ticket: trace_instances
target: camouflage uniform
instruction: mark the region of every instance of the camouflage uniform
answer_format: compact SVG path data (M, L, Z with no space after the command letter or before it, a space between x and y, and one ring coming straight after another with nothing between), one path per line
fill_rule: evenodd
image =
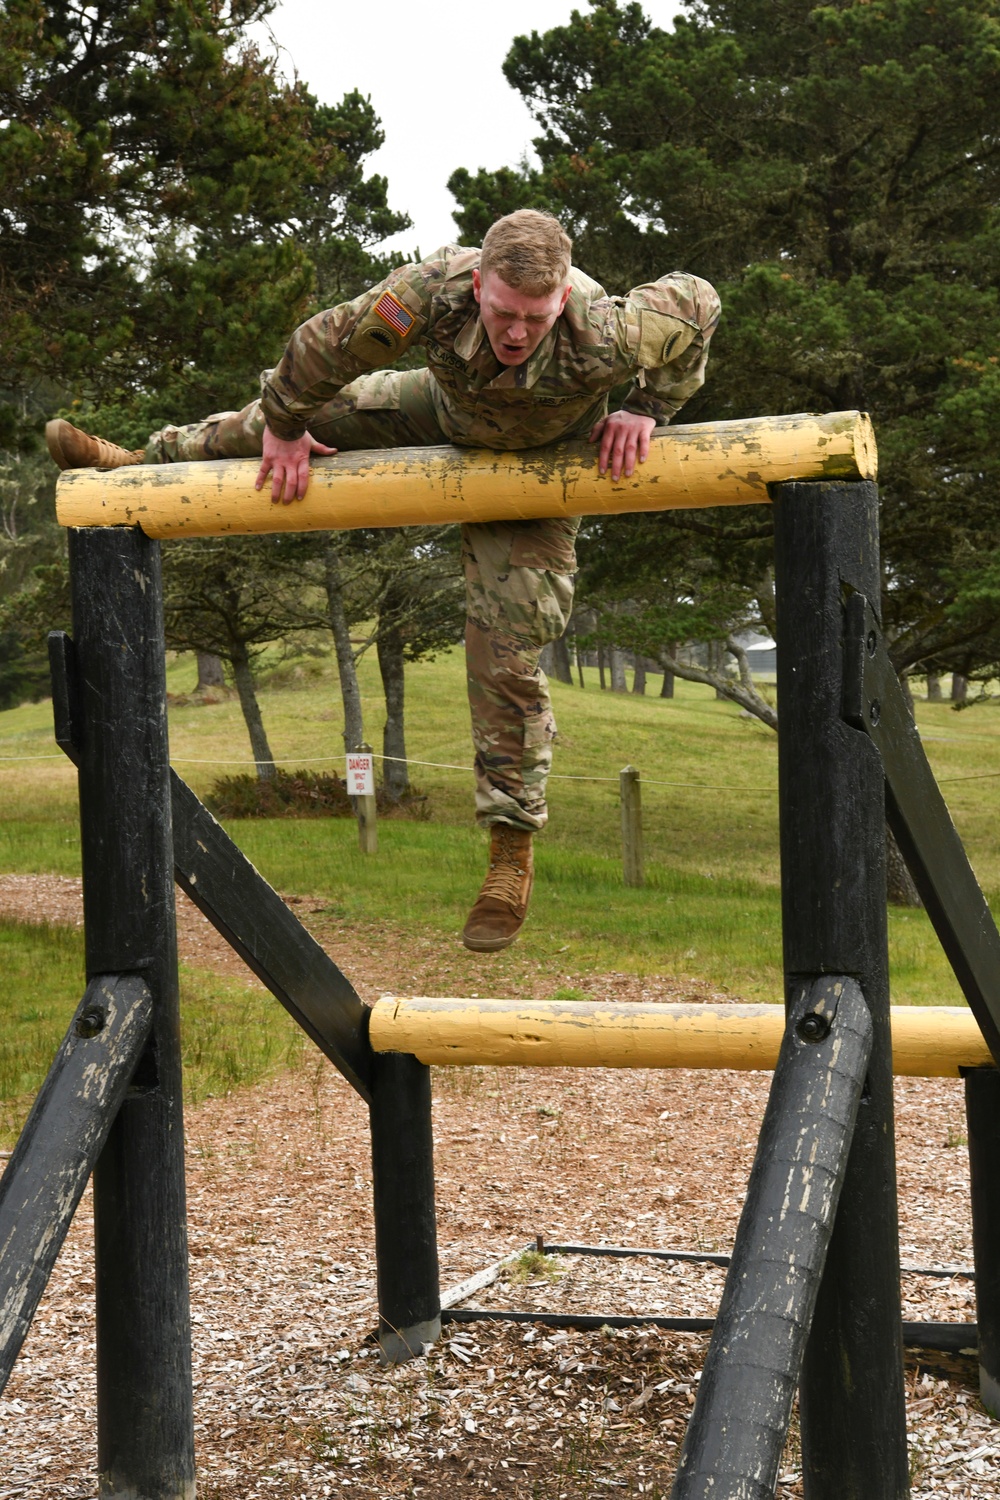
M505 367L493 353L473 295L472 273L479 263L479 250L447 246L420 264L405 265L357 299L318 314L294 331L278 367L262 376L262 397L239 413L221 413L188 427L169 427L150 437L146 459L153 462L260 456L265 423L280 438L295 439L307 430L320 442L344 450L450 443L509 452L586 434L607 412L609 390L632 380L623 408L666 424L704 380L708 343L719 317L719 301L711 285L694 276L676 272L615 299L574 267L567 306L525 364ZM556 730L545 677L537 665L541 646L563 634L572 608L576 521L466 524L461 532L468 607L466 643L479 821L539 829L546 821L545 787ZM416 342L426 349L428 369L403 372L383 369Z

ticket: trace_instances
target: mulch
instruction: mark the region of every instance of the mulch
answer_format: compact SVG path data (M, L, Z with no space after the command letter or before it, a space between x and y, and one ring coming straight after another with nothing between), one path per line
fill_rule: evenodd
M197 1444L200 1500L314 1500L344 1492L369 1496L466 1497L494 1494L536 1500L580 1500L613 1493L666 1497L704 1358L706 1337L653 1330L556 1331L536 1325L452 1324L426 1356L398 1369L381 1369L370 1339L376 1311L367 1121L365 1107L324 1059L311 1057L295 1071L189 1110L186 1123ZM442 1285L448 1288L534 1240L724 1251L732 1242L770 1078L767 1074L464 1069L436 1070L434 1115ZM5 1441L0 1500L92 1500L96 1493L92 1224L89 1193L79 1212L0 1408ZM727 998L682 978L568 975L511 954L486 959L382 925L345 926L315 900L293 903L367 999L383 992L544 996L565 985L606 1000ZM903 1264L972 1266L962 1089L959 1081L899 1079L896 1095ZM909 1353L907 1384L914 1495L993 1497L1000 1477L1000 1432L979 1406L975 1358ZM477 1306L697 1316L714 1311L724 1274L715 1267L672 1261L558 1255L524 1282L507 1273L471 1300ZM0 914L52 921L78 920L79 886L53 877L0 877ZM906 1319L969 1321L975 1316L971 1281L906 1275L902 1284ZM242 966L188 903L180 903L181 955L199 967L238 971ZM784 1500L802 1493L794 1426L776 1493Z

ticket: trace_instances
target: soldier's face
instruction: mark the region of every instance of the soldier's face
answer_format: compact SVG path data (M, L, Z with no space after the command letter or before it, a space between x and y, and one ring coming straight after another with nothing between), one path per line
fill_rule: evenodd
M495 272L488 271L482 278L478 270L473 270L474 295L480 308L480 315L494 353L502 364L513 366L524 363L537 348L562 312L570 292L569 286L544 296L529 296L521 291L508 287Z

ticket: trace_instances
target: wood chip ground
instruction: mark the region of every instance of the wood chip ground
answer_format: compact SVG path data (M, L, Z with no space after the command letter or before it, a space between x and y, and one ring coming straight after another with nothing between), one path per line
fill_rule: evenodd
M364 1106L328 1064L317 1056L295 1072L188 1111L187 1134L196 1421L200 1500L309 1500L338 1495L588 1500L610 1494L666 1497L706 1348L706 1337L655 1331L552 1332L537 1325L452 1325L426 1357L398 1369L381 1369L369 1338L376 1311L367 1124ZM542 1234L547 1241L713 1250L731 1246L769 1081L767 1074L474 1069L436 1072L434 1105L442 1283L449 1287ZM0 1500L94 1500L96 1484L92 1243L89 1194L81 1208L0 1408L3 1442ZM484 960L436 941L333 923L317 901L293 903L362 992L546 995L567 984L606 1001L727 998L692 983L617 975L572 977L507 954ZM909 1266L972 1266L962 1089L958 1081L897 1080L902 1259ZM1000 1477L1000 1430L978 1404L975 1358L910 1353L906 1362L914 1496L994 1497ZM563 1256L528 1283L501 1280L478 1294L478 1306L697 1316L713 1312L725 1273L711 1265ZM78 921L79 885L49 877L0 877L0 913L49 921ZM975 1295L966 1276L943 1280L907 1275L902 1284L906 1319L972 1321ZM242 966L186 902L180 903L181 952L194 964L237 972ZM777 1494L785 1500L802 1492L793 1430Z

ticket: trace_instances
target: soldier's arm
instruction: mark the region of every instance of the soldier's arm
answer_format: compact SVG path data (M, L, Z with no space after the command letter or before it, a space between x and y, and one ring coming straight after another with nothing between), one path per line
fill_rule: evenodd
M263 460L257 482L258 490L272 472L272 499L289 501L304 496L308 482L309 451L332 452L308 436L308 421L348 383L375 369L391 364L421 336L429 320L434 291L444 274L444 261L434 259L401 267L376 286L355 299L315 315L294 331L280 360L262 389L261 404L266 423Z
M715 289L704 279L685 273L671 273L658 281L634 289L624 301L624 334L634 381L621 410L654 418L657 425L666 425L704 382L709 343L721 315L721 304Z
M704 382L708 344L720 317L719 296L707 281L686 273L674 273L635 289L617 307L618 378L632 375L633 383L620 410L599 421L590 434L591 441L600 441L599 468L602 475L610 466L613 480L633 474L635 463L646 461L650 437L655 426L667 424L685 402Z

